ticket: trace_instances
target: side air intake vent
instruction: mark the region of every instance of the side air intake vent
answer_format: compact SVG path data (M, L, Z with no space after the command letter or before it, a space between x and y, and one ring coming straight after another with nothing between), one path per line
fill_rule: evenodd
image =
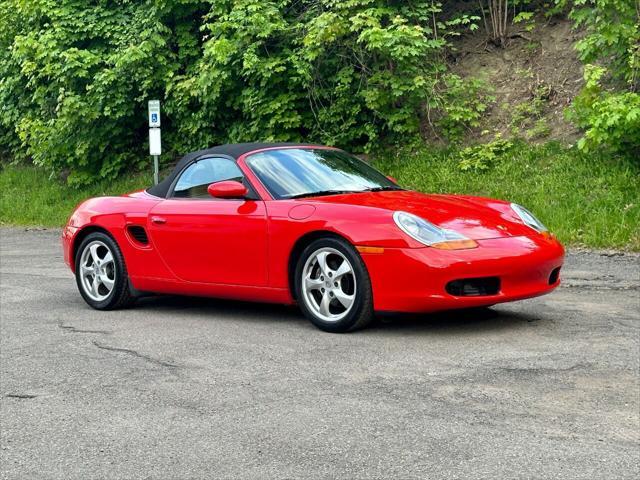
M137 242L144 245L148 245L148 239L147 234L144 228L140 226L129 226L128 231L131 237Z
M498 294L500 287L500 281L499 277L483 277L481 278L473 278L456 280L449 282L446 286L446 291L450 294L456 296L485 296Z

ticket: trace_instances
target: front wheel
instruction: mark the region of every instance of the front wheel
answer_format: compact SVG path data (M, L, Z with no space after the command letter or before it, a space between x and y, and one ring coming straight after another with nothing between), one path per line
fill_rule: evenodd
M77 286L84 300L92 307L99 310L110 310L124 307L130 304L133 300L129 287L129 281L123 257L117 244L112 238L102 232L95 232L88 235L81 243L75 261L75 270Z
M339 333L351 331L364 327L370 323L373 318L373 301L370 279L363 261L353 247L346 241L336 238L323 238L315 241L305 248L301 255L297 265L295 276L296 297L303 312L315 326L325 331Z

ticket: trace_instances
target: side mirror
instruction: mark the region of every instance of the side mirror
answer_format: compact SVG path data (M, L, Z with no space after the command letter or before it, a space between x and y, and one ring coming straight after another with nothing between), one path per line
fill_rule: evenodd
M248 192L247 188L240 182L230 180L228 181L221 181L210 184L207 189L209 194L214 198L231 199L244 199Z

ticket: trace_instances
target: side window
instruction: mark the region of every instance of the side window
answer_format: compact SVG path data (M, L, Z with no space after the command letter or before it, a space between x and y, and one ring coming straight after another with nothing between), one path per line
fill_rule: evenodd
M206 158L196 162L183 171L175 186L172 196L178 198L210 198L206 188L212 183L228 180L235 180L243 183L244 177L241 171L234 161L226 158Z

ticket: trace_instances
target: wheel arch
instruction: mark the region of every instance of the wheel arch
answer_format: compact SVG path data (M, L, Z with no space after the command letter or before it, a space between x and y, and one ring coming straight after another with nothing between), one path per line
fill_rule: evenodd
M335 232L327 230L314 230L306 233L296 241L290 253L287 272L288 272L288 285L291 296L294 300L297 300L296 296L295 279L295 272L298 261L304 249L314 241L323 238L335 238L345 241L353 246L353 243L346 237Z
M89 235L97 232L102 233L108 236L118 245L117 241L111 233L105 228L100 226L94 225L89 225L82 228L75 236L73 240L72 247L72 252L71 263L75 272L76 259L77 257L79 247L84 239Z

